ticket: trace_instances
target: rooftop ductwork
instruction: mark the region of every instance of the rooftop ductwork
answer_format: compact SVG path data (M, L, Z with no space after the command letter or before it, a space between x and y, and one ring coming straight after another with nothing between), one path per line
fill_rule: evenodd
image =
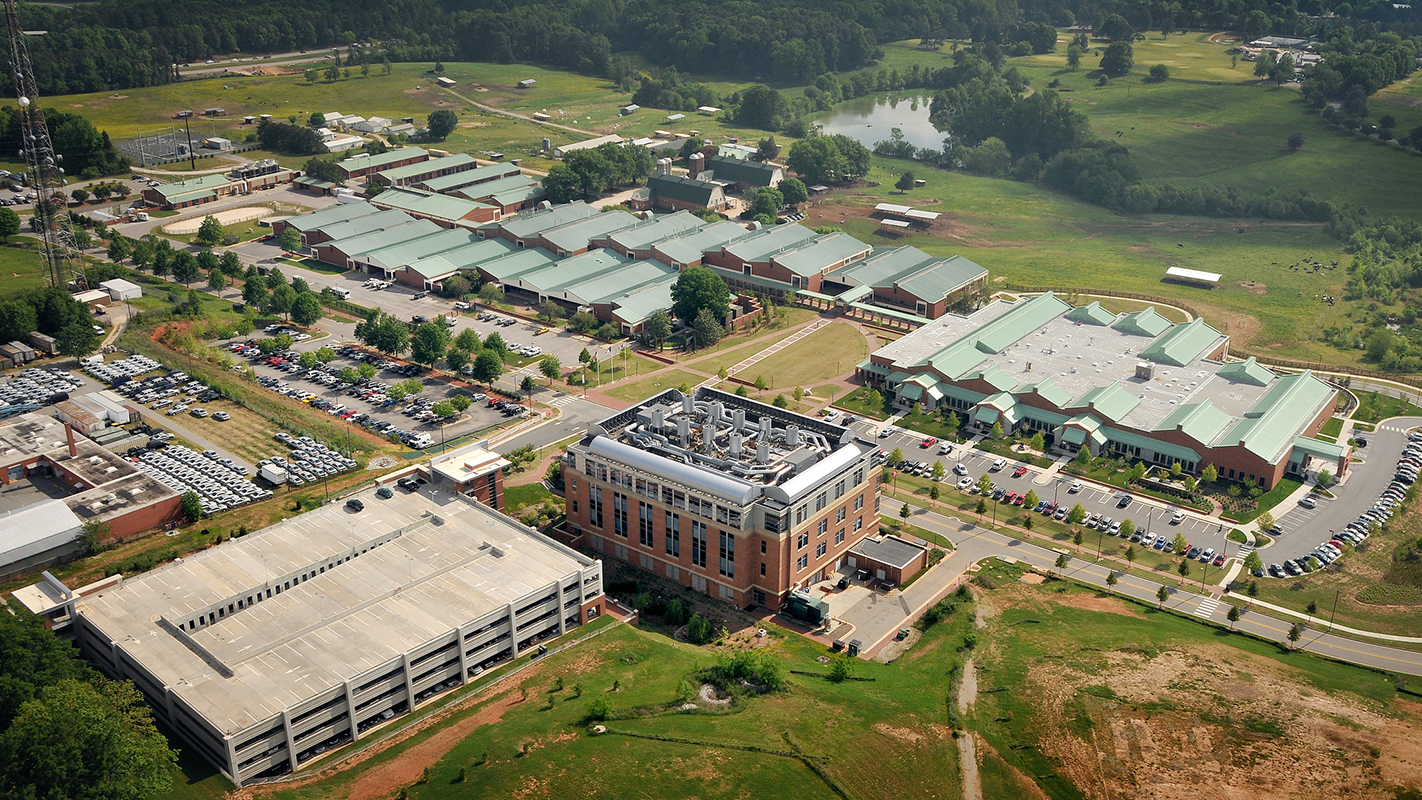
M738 431L733 431L729 436L728 450L731 457L737 459L742 459L744 452L743 435Z

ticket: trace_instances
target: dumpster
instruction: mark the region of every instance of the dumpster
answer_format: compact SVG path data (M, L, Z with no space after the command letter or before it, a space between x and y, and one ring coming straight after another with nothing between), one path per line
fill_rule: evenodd
M862 641L855 639L849 641L847 654L852 657L858 656L862 648Z

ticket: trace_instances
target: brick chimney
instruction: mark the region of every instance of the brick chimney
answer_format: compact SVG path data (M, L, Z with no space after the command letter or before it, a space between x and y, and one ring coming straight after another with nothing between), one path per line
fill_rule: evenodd
M77 457L77 448L73 430L71 424L66 422L65 425L66 436L68 445L69 454L71 458Z

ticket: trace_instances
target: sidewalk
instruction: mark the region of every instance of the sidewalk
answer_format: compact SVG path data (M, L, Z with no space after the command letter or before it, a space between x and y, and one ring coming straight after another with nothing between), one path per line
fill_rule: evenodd
M1253 607L1264 608L1279 614L1298 619L1304 620L1312 626L1320 626L1320 630L1341 632L1353 635L1388 641L1415 644L1422 643L1422 637L1408 637L1358 629L1335 623L1331 624L1321 618L1321 615L1310 615L1253 598L1243 597Z

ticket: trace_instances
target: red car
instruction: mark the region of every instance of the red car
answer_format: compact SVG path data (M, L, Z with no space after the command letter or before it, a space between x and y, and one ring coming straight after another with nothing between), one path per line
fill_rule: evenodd
M1058 503L1054 502L1050 502L1042 509L1042 513L1049 516L1055 513L1058 507Z
M1019 465L1014 471L1012 475L1013 478L1019 478L1023 476L1027 471L1027 467L1024 465Z
M1017 500L1018 496L1016 492L1007 492L1003 497L1001 502L1005 504L1013 504Z
M937 442L936 438L930 437L925 439L921 442L920 447L926 449L934 446Z
M1217 567L1221 567L1224 565L1226 558L1224 553L1220 553L1213 559L1213 565Z
M1013 499L1013 504L1019 506L1023 505L1025 500L1025 494L1018 495Z

